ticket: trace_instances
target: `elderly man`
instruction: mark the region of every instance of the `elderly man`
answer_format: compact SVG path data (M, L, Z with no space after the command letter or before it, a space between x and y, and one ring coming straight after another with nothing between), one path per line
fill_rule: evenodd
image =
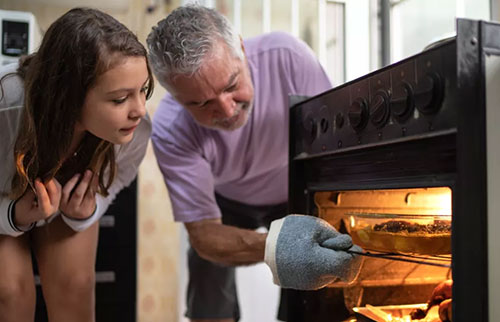
M185 224L192 247L188 254L189 276L187 315L192 321L236 321L240 318L236 295L234 266L253 264L265 260L271 269L275 283L285 288L309 290L321 288L337 277L347 280L353 279L359 269L359 258L347 252L353 246L350 237L339 233L325 222L315 217L300 215L286 215L288 175L288 95L315 95L332 87L328 78L310 49L302 42L282 32L271 33L243 41L234 31L225 17L213 10L198 6L179 7L154 27L147 40L154 72L158 80L169 92L161 102L154 117L152 139L155 153L169 191L175 220ZM260 226L270 227L268 235L254 230Z

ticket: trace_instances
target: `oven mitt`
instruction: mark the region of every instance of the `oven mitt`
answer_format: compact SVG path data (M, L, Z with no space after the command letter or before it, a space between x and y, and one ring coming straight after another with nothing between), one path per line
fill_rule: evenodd
M274 283L282 287L303 290L313 290L321 288L339 278L348 283L353 281L359 272L362 261L360 256L345 252L345 250L362 251L360 247L352 244L352 238L348 235L339 233L327 222L319 218L306 215L290 215L272 222L266 239L265 256L265 261L272 271Z

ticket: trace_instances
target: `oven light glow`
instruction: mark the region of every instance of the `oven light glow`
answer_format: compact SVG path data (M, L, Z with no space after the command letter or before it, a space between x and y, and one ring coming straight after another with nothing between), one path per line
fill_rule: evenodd
M353 216L350 216L350 224L353 229L355 226L355 220Z
M438 208L438 214L447 215L451 215L451 193L444 193L446 194L442 194L438 195L438 200L437 204Z
M423 214L428 214L448 216L452 216L452 192L450 188L446 187L438 187L436 188L429 188L418 191L410 191L406 194L405 201L407 207L414 209Z

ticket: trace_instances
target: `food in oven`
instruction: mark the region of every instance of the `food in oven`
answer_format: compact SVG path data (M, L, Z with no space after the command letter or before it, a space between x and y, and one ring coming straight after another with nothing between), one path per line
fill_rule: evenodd
M431 322L441 322L438 314L437 307L433 306L426 316L421 319L412 319L410 313L417 309L424 309L427 304L411 304L407 305L398 305L376 306L357 307L353 308L357 322Z
M349 214L347 226L354 243L367 250L408 254L436 255L451 254L451 216L388 214Z

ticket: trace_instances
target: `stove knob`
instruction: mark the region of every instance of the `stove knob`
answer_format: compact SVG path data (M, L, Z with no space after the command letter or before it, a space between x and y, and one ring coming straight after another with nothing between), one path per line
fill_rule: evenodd
M444 94L444 83L440 75L436 73L429 73L422 79L418 83L416 87L415 94L415 104L417 109L423 114L430 114L435 113L439 110Z
M414 96L413 89L410 83L403 81L401 85L395 88L390 103L390 108L393 115L396 120L401 123L407 120L409 116L413 113L414 107Z
M304 131L303 137L307 142L311 143L318 138L319 134L318 129L318 124L317 120L313 117L311 113L306 113L308 114L304 117L304 121L301 123L303 127Z
M340 112L335 115L335 123L337 128L340 129L343 127L344 123L344 115Z
M370 107L370 118L373 125L377 128L381 128L387 123L390 114L389 109L389 99L388 95L385 91L381 90L376 93L371 102Z
M311 119L309 120L310 124L310 136L311 142L315 140L319 137L319 130L318 123L315 119Z
M368 106L366 100L362 98L358 98L352 103L348 112L348 117L351 127L357 132L358 132L365 128L369 117Z
M311 136L312 139L314 140L318 138L319 136L319 129L318 124L315 120L312 125Z

